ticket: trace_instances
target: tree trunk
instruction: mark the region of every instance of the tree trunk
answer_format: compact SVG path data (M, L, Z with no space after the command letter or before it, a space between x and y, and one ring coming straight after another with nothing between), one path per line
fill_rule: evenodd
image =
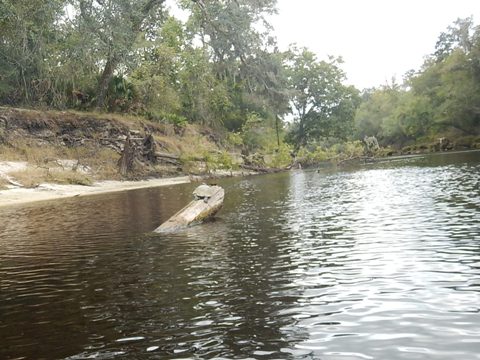
M149 163L154 164L157 162L156 147L156 143L154 138L152 134L149 134L144 138L143 143L143 155L144 159L148 161Z
M115 56L108 58L101 76L98 83L97 88L97 98L96 105L97 109L103 109L105 106L105 99L107 94L109 83L112 78L118 62Z
M277 114L275 114L275 125L277 141L277 147L279 150L280 146L279 129L279 119Z
M119 169L119 173L123 176L127 176L129 173L133 171L134 162L136 154L135 153L136 149L129 136L128 136L125 142L124 148L121 157L118 162Z
M305 146L305 131L304 118L300 119L298 135L296 143L294 149L295 154L297 154L300 149L304 144Z

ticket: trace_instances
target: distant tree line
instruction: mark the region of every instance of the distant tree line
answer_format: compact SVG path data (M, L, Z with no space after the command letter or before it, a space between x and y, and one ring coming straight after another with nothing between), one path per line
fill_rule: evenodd
M403 84L399 84L394 81L390 84L379 88L363 91L362 102L357 111L355 119L356 133L358 137L375 135L384 145L393 144L405 144L410 141L426 139L443 135L461 136L470 135L480 135L480 26L475 26L472 18L457 20L444 32L439 36L434 53L427 57L422 67L417 71L411 71L405 75Z
M419 71L408 73L402 85L396 83L362 92L345 84L345 74L341 68L342 59L334 56L322 61L307 49L293 46L287 51L279 51L268 18L276 12L276 0L178 0L176 4L190 16L183 22L169 14L165 0L0 0L0 105L61 109L95 110L137 114L155 121L163 121L181 125L188 122L206 125L231 134L239 134L243 143L255 149L267 138L278 147L286 141L297 151L312 144L359 139L365 136L376 136L382 144L398 144L453 128L465 133L478 133L480 112L480 31L471 18L459 20L440 35L435 54L431 55Z

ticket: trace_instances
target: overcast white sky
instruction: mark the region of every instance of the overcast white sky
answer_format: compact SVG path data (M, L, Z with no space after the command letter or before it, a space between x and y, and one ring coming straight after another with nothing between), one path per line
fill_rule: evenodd
M433 52L439 34L458 18L463 18L473 15L476 24L480 23L480 0L278 0L279 14L272 21L281 49L286 49L291 42L308 48L318 54L319 59L325 59L327 55L342 56L345 62L343 67L348 77L348 82L360 88L377 86L390 82L394 75L400 83L405 72L411 69L418 69L423 62L424 56Z

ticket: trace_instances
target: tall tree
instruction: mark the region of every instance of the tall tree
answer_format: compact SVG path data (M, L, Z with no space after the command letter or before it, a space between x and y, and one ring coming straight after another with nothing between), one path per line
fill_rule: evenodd
M448 57L454 50L460 48L465 53L470 53L475 44L475 34L476 32L478 37L478 27L475 27L472 16L464 19L459 18L451 25L447 27L447 31L441 33L436 44L434 56L437 61L441 61Z
M52 57L52 51L55 47L58 38L57 23L63 14L64 0L1 0L0 5L0 95L4 102L11 103L21 102L29 104L43 100L50 87L47 79Z
M412 91L414 95L428 98L432 108L430 122L431 130L436 132L445 130L451 127L465 133L479 133L480 127L480 26L475 26L471 17L464 19L458 19L441 34L436 46L436 51L431 58L427 60L421 72L410 81Z
M292 92L291 105L294 118L294 125L291 135L291 139L295 144L297 150L302 146L306 145L309 140L332 137L344 138L349 135L349 129L353 128L353 121L356 105L358 101L358 92L352 87L344 86L345 75L339 66L342 61L338 58L331 57L328 61L318 61L316 55L305 48L300 49L293 47L290 51L287 63L287 75Z
M403 93L402 89L397 84L393 84L376 89L371 90L366 94L364 94L364 98L355 115L355 124L356 134L361 140L366 136L375 136L382 145L390 144L397 141L403 141L403 135L398 120L395 116L395 112L399 107Z
M247 119L249 113L253 112L260 113L265 111L265 88L270 80L265 70L261 67L268 62L266 54L271 53L268 49L274 47L274 40L268 36L271 27L266 20L266 16L276 12L276 0L230 0L208 1L198 0L193 2L189 1L183 1L183 5L191 11L189 26L190 31L194 32L209 54L215 75L222 83L228 94L228 101L231 105L228 115L224 120L225 126L232 130L239 130Z
M159 20L164 11L165 0L71 0L79 15L78 20L79 31L84 35L90 46L94 47L102 68L96 91L97 98L96 103L99 108L104 107L109 83L115 72L121 65L126 66L128 56L132 56L137 40L147 32L158 25Z
M404 86L389 86L374 90L365 97L356 114L355 123L358 137L375 135L383 145L400 145L418 139L456 134L460 136L470 134L480 134L480 27L474 25L472 18L457 20L440 35L436 45L436 52L428 57L419 72L410 72L406 77Z

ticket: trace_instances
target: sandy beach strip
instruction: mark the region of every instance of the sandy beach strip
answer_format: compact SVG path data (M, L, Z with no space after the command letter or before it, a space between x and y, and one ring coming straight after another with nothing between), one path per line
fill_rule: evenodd
M33 189L16 187L0 191L0 207L50 200L80 196L86 196L139 189L189 183L191 179L187 176L180 177L155 179L140 181L105 181L96 183L92 186L72 185L42 184Z

